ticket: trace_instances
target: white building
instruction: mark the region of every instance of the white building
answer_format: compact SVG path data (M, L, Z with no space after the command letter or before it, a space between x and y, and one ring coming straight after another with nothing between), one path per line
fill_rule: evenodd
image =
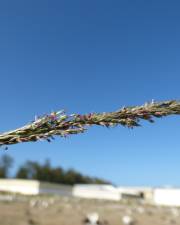
M0 179L0 191L16 193L27 195L36 195L45 193L54 194L65 196L71 196L92 199L98 199L119 201L125 198L134 198L143 199L144 203L148 203L156 205L169 206L176 206L180 207L180 188L155 188L155 189L147 187L115 187L111 185L105 185L85 184L81 184L72 186L66 185L48 183L35 180L11 179Z
M32 195L45 194L43 193L50 194L56 194L64 196L70 196L86 198L97 199L114 200L119 201L121 197L121 196L116 188L110 185L98 185L88 184L90 185L84 184L71 186L67 185L55 184L45 182L41 182L36 180L14 179L0 179L0 191L16 193L18 193L26 195Z
M158 205L167 206L180 206L180 189L174 188L157 188L159 189L154 189L153 194L153 198L154 204Z
M131 197L140 197L143 193L142 187L141 189L137 187L119 187L117 188L120 194L125 197L127 196L128 198L128 196Z
M80 185L75 185L73 188L73 196L77 197L93 199L97 199L112 200L119 201L121 198L121 196L119 192L116 188L111 185L104 185L86 184L78 184Z
M119 187L117 188L120 194L121 194L121 198L123 199L124 198L136 198L141 199L147 202L148 203L152 203L153 199L153 188L147 187Z
M51 184L52 183L41 182L36 180L32 180L14 179L0 179L0 191L18 193L28 195L36 195L46 193L57 194L65 196L71 196L72 194L72 187L67 185Z

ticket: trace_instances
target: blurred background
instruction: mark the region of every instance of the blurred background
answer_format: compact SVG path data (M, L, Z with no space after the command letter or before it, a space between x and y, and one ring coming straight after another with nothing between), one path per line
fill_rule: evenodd
M123 106L140 105L153 99L157 101L172 99L179 99L179 43L180 31L179 24L180 20L179 11L180 6L179 1L111 1L46 1L23 1L19 0L15 1L8 0L0 3L0 42L1 110L1 132L16 128L34 120L35 115L42 115L53 110L65 109L67 113L106 112L116 110ZM117 184L130 185L161 185L168 184L179 185L178 165L179 147L179 118L171 117L164 120L158 120L155 125L145 123L142 128L131 130L120 127L109 129L94 127L84 134L71 137L67 139L58 139L51 144L41 142L36 144L24 144L11 147L8 153L15 158L14 172L20 164L29 159L43 162L46 158L50 159L55 166L61 165L66 168L73 167L88 174L103 177Z
M38 0L34 1L12 0L0 1L0 68L1 86L0 90L1 102L0 132L4 132L21 126L33 120L35 116L43 115L63 108L68 114L75 113L107 112L116 110L124 106L139 105L151 100L160 101L174 99L179 99L180 68L179 64L180 52L180 13L180 1L159 0L145 1L115 0L111 1L53 0ZM179 173L180 166L179 161L179 145L180 121L178 117L169 117L151 124L142 121L142 126L133 130L120 127L109 129L98 127L93 127L83 134L71 136L66 139L57 137L52 143L42 142L13 145L5 153L3 147L0 153L1 160L7 152L6 158L13 159L9 165L6 177L1 173L1 177L15 178L21 168L21 178L27 177L31 179L41 180L45 175L37 175L37 171L31 168L31 172L28 176L24 168L31 163L36 169L49 167L51 179L53 171L62 171L65 177L69 173L77 178L69 183L64 176L59 178L58 183L69 185L80 183L104 183L112 184L118 187L146 187L154 188L167 186L178 188L180 184ZM49 182L56 182L53 177ZM48 181L46 176L42 181ZM1 169L4 165L2 159Z

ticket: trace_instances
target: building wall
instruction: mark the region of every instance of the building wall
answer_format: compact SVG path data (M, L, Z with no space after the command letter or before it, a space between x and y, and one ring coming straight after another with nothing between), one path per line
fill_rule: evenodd
M32 180L14 179L0 179L0 191L10 192L23 194L28 195L48 194L56 194L64 196L72 196L72 186L67 185L53 184L45 182L41 182L36 180Z
M155 189L154 192L154 197L153 201L154 199L154 204L158 205L171 206L180 206L180 189L170 188L165 188L161 189Z
M55 194L65 196L71 196L84 198L95 199L113 200L118 201L122 199L123 194L135 196L140 197L143 192L143 198L145 202L157 205L170 206L180 206L180 189L170 188L161 188L155 189L149 188L125 187L117 188L110 185L82 185L84 184L71 186L67 185L53 184L44 182L40 182L35 180L11 179L0 179L0 191L10 192L23 194L28 195L36 195L45 193L46 194Z
M146 189L144 192L144 199L146 203L153 204L154 195L154 191L153 188L148 188L150 189Z
M75 185L73 188L73 196L78 197L84 198L97 199L112 200L119 201L121 198L121 196L116 188L110 185L94 185L88 184L90 185L85 185L81 184L83 185Z
M153 199L153 189L148 187L119 187L117 188L119 192L122 196L123 199L123 196L127 196L137 198L142 199L146 202L148 203L152 203Z
M47 194L55 194L65 196L72 196L72 191L73 187L71 185L55 184L44 182L40 182L39 191L40 194L46 193Z
M0 191L11 192L15 193L19 193L27 195L34 195L39 194L39 182L37 181L32 180L14 179L0 179Z

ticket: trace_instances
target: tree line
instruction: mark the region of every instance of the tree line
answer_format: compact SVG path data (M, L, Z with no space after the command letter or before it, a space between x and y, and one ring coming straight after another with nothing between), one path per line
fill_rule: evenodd
M40 162L27 160L26 162L19 166L13 178L28 179L33 179L41 181L56 183L73 185L78 183L79 184L109 184L111 183L107 181L99 178L87 176L73 169L64 170L61 166L55 167L52 166L50 160L46 159L44 163L40 164ZM9 178L9 172L11 167L13 166L14 160L11 156L5 154L0 157L0 178Z

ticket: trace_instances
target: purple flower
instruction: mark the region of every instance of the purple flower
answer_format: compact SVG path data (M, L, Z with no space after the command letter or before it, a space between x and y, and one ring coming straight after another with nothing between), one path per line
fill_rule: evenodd
M52 113L54 114L49 115L49 118L53 121L57 120L58 119L56 114Z

